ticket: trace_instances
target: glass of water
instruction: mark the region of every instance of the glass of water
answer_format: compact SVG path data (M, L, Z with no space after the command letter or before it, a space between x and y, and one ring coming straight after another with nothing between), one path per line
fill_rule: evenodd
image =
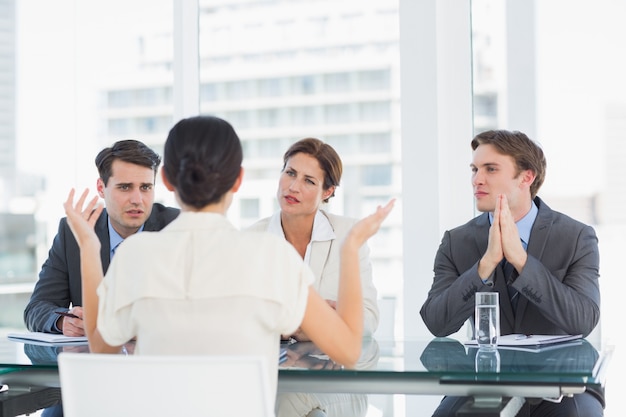
M496 347L500 333L500 320L499 297L499 293L495 292L475 292L475 337L479 347Z

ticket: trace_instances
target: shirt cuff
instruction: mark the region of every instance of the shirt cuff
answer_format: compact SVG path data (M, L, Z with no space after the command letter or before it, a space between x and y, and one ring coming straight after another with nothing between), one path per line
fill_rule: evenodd
M495 272L495 268L494 271L485 279L481 279L484 285L491 287L495 286L494 285Z
M55 312L55 318L53 322L51 327L52 327L53 332L62 333L62 330L58 328L57 324L58 320L58 318Z

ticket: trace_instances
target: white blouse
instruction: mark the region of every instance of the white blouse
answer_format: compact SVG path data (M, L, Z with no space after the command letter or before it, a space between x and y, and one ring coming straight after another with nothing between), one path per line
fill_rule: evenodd
M289 243L268 233L238 231L223 215L212 213L183 212L161 232L144 232L130 236L118 248L105 277L98 289L99 307L98 328L106 342L111 345L121 345L136 336L135 354L260 354L267 357L270 384L276 389L278 357L280 335L293 333L301 324L305 310L309 287L315 279L312 272Z

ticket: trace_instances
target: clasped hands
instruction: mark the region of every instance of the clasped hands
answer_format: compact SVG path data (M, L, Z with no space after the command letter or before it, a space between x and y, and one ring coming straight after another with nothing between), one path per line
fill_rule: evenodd
M493 272L497 266L504 258L520 273L525 265L527 260L527 254L522 244L514 217L510 209L506 195L502 194L497 197L495 209L493 215L493 222L489 231L487 250L479 262L478 267L478 274L483 280L488 278Z

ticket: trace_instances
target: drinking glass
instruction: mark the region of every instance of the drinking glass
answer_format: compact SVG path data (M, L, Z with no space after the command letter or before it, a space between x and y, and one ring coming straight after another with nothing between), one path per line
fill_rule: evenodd
M496 347L500 333L500 320L499 297L499 293L495 292L477 292L475 295L475 337L479 347Z

